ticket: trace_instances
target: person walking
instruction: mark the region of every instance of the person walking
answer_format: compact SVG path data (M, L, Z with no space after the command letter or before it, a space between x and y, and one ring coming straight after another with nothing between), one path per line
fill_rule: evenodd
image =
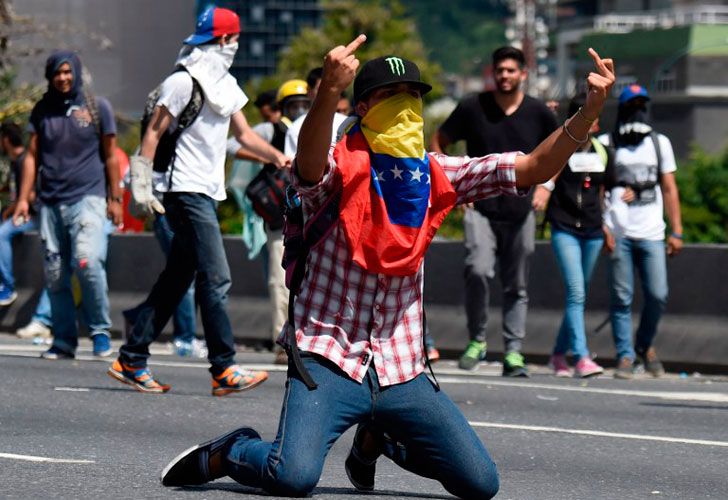
M422 95L430 90L413 62L393 55L369 60L354 78L359 64L354 52L367 39L362 34L347 46L336 47L326 55L321 86L301 130L291 181L301 196L304 215L309 218L334 202L338 218L327 234L311 249L297 274L303 278L294 306L295 323L281 339L289 350L289 372L277 436L273 442L263 441L255 430L245 426L183 452L162 469L161 482L168 487L201 484L228 475L245 486L261 488L273 496L307 496L318 483L328 450L349 427L359 425L352 450L344 466L354 487L367 491L374 489L376 459L382 453L410 472L439 481L448 492L460 498L493 498L500 486L496 468L485 447L455 404L426 376L423 336L423 261L426 250L448 211L454 206L490 196L525 194L528 187L553 177L585 138L591 122L600 113L614 79L612 63L591 52L598 69L589 76L590 93L581 115L573 117L528 155L506 153L474 158L425 153ZM331 145L332 123L339 95L353 81L358 120L332 149Z
M521 351L526 332L528 267L535 243L535 218L533 213L531 196L518 198L502 197L477 201L472 208L466 208L464 218L465 242L465 307L470 341L459 359L458 366L466 370L475 369L486 354L486 334L490 296L490 281L495 275L495 265L498 260L503 291L503 331L504 351L503 376L526 377L528 373ZM556 129L556 120L552 112L541 102L525 94L521 86L527 77L524 54L518 49L513 47L502 47L493 52L492 59L496 89L467 97L461 102L433 136L430 143L432 151L441 152L449 145L460 140L466 140L467 155L476 157L503 151L518 151L529 153Z
M112 107L106 99L92 95L83 86L81 61L74 52L57 51L46 61L45 76L48 81L48 90L32 110L29 123L30 139L24 162L21 189L12 220L18 227L30 220L31 198L35 188L37 172L40 179L38 193L41 204L40 215L40 231L45 250L44 268L51 306L53 326L53 344L41 357L54 360L74 358L78 341L78 327L70 276L75 275L80 283L83 317L93 342L93 354L102 358L112 353L109 334L111 325L105 264L108 244L107 217L117 226L122 220L122 197L116 153L116 127Z
M665 135L655 132L649 121L647 106L650 98L645 88L637 84L626 87L620 94L617 119L613 133L600 135L599 139L604 145L614 150L616 185L609 193L605 217L606 229L606 249L610 253L609 268L611 297L610 314L614 340L617 352L616 378L632 379L635 359L642 363L647 372L656 377L663 375L664 370L653 345L660 319L666 305L668 294L666 255L673 257L680 253L683 239L678 187L675 181L676 162L670 140ZM631 309L634 293L634 268L640 274L644 303L633 346ZM664 221L663 205L670 223L670 231L665 242L666 225Z
M225 199L224 168L228 130L231 125L235 136L244 147L283 168L290 162L251 130L241 110L248 100L229 71L238 46L240 23L238 16L230 10L210 7L199 16L195 33L187 38L176 62L178 70L164 80L138 155L131 157L131 190L136 212L150 216L156 213L165 213L174 232L165 267L147 298L136 309L136 317L126 342L107 372L113 378L146 393L165 393L171 387L154 379L147 365L149 346L158 336L194 280L208 351L213 395L222 396L255 387L267 379L267 372L246 370L234 363L235 350L232 327L225 308L231 279L216 212L218 202ZM152 162L161 137L181 114L192 98L194 82L200 85L205 99L198 116L182 133L175 144L174 157L168 171L163 206L154 195L152 187Z
M602 374L604 369L592 360L587 344L584 321L584 308L590 279L603 245L602 210L605 189L609 189L614 182L613 156L594 136L599 130L599 120L596 119L589 130L589 139L569 159L563 170L548 182L537 187L534 194L534 207L539 211L546 208L545 218L551 226L551 243L566 291L564 314L549 363L556 377L567 377L572 375L566 356L570 350L575 362L574 376L584 378ZM570 116L578 113L586 102L586 96L582 94L573 98L569 104L568 112Z

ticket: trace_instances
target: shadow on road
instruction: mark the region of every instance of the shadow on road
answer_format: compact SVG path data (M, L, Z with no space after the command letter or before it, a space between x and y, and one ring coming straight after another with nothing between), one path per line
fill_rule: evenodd
M258 489L246 487L238 483L224 482L214 482L203 485L174 488L178 491L225 491L235 493L250 495L257 495L261 497L277 497L277 495L272 495ZM443 500L450 500L456 497L449 496L406 492L386 490L374 490L376 491L366 493L367 498L387 497L398 498L410 498ZM318 487L313 490L312 496L323 495L331 495L337 498L341 498L349 496L356 497L362 496L362 493L352 488Z

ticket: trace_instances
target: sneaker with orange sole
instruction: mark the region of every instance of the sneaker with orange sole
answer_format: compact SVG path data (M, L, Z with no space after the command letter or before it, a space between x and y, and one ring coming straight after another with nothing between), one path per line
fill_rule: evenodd
M154 393L158 394L165 393L171 389L170 385L160 383L154 379L148 367L140 368L136 368L125 365L117 359L112 364L106 373L113 378L125 384L130 385L140 392L149 393Z
M232 365L219 375L212 377L212 396L224 396L231 393L244 391L253 388L267 380L269 374L265 371L253 371L242 368L237 365Z

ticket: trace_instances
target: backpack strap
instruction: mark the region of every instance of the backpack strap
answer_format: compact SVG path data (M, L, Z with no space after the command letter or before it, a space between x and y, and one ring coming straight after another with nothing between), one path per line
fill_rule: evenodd
M288 308L288 318L286 336L290 355L294 365L302 380L309 390L317 389L317 385L308 371L303 364L297 343L294 310L295 299L298 294L305 275L308 257L311 249L315 248L331 230L339 217L339 208L343 191L338 189L325 206L321 208L304 229L304 238L290 282Z
M175 145L172 155L169 167L170 172L169 177L169 188L173 183L173 178L176 155L176 143L181 135L198 117L204 104L204 94L199 83L187 70L184 66L177 66L174 73L183 71L189 75L192 81L192 90L190 99L180 114L176 128L171 134L171 139Z
M649 134L653 144L656 155L657 162L658 176L658 181L662 175L662 156L661 149L659 143L659 138L657 133L653 129Z
M609 156L607 150L603 144L596 138L592 136L591 139L591 144L598 155L602 163L606 168L608 161Z

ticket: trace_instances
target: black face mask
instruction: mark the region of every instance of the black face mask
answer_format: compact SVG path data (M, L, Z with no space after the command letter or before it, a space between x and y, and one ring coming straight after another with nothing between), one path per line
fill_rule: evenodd
M624 145L638 145L648 135L652 132L652 128L649 122L646 106L643 104L641 105L620 106L618 110L618 115L615 132L617 146Z

